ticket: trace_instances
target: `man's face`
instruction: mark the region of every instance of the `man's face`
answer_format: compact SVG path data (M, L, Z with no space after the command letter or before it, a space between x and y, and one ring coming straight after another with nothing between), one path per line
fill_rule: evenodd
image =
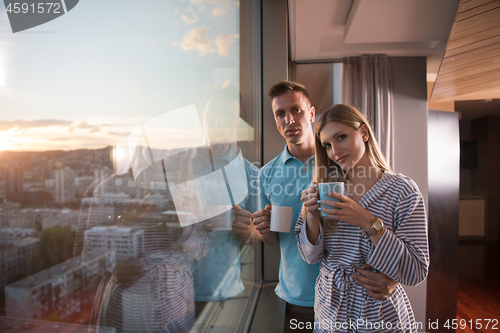
M215 99L211 98L207 104L203 114L203 127L211 142L232 142L230 141L236 138L233 138L238 126L239 116L239 102L236 100L227 100Z
M308 100L302 92L292 91L273 98L272 105L274 116L278 130L288 143L286 144L300 144L312 138L313 136L313 132L311 124L314 120L315 110L310 104Z

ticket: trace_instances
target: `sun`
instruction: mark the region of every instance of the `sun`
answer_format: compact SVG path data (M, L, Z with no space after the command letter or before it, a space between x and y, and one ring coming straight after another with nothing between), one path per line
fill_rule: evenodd
M0 131L0 151L4 151L7 150L13 146L13 141L4 131Z

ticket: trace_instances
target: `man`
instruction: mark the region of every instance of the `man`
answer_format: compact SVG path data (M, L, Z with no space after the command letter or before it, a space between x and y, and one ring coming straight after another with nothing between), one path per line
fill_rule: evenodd
M207 149L197 148L190 156L190 164L186 169L191 169L194 177L206 179L209 175L213 177L211 181L200 182L204 195L205 204L213 215L211 222L213 230L210 248L203 259L191 262L191 268L194 281L196 309L198 315L208 302L222 301L240 294L244 289L244 285L240 276L241 268L240 250L242 244L252 244L258 241L258 234L252 222L253 218L252 212L258 209L257 189L249 185L257 178L259 169L242 157L241 152L236 142L236 132L240 118L239 92L235 86L216 86L210 90L202 108L201 121L208 144Z
M260 200L260 210L254 213L254 223L264 242L271 245L280 244L281 256L279 272L279 282L275 291L278 296L287 302L285 324L285 332L298 332L297 327L307 327L306 322L314 322L314 293L315 283L319 270L319 264L309 265L302 258L298 250L295 236L293 231L302 207L301 192L309 187L314 175L314 133L311 125L315 118L315 109L311 104L309 93L303 85L290 81L280 81L271 88L269 94L272 99L272 107L277 129L287 142L284 151L263 167L259 172ZM388 296L394 289L397 283L381 273L376 273L360 268L356 270L362 275L352 276L358 284L367 289L368 294L377 299L382 299ZM281 206L292 207L292 220L290 232L285 233L270 232L270 222L271 206Z

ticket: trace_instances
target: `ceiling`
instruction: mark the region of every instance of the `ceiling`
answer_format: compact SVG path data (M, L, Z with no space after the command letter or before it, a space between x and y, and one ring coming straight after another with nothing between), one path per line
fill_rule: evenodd
M487 99L483 100L456 101L455 105L455 110L460 113L461 119L466 120L487 116L496 115L500 115L500 99Z
M428 60L428 81L434 81L444 54L447 41L458 8L459 0L375 0L289 0L290 31L290 48L292 61L303 62L337 60L347 56L358 56L364 54L382 53L391 56L426 56Z
M434 88L429 100L436 105L443 103L451 103L451 110L456 110L452 104L458 100L480 100L480 109L494 107L497 103L482 103L483 98L488 100L500 98L500 51L500 0L323 0L289 0L290 56L292 60L301 63L336 61L344 57L381 53L390 56L425 56L427 60L427 79L430 89ZM462 113L475 113L473 107L458 110ZM489 49L480 61L476 60L484 54L482 48L486 45ZM496 108L489 114L500 114L500 110ZM476 80L477 84L469 80L471 74ZM476 112L482 115L489 111Z

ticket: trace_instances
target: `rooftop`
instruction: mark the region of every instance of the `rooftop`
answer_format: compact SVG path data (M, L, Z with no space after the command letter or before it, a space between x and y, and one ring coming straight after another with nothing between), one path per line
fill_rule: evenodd
M48 283L53 280L60 278L64 274L66 274L72 271L89 262L106 255L106 252L98 251L90 251L86 253L85 252L85 256L81 255L77 257L71 259L35 274L28 277L24 279L11 284L4 288L8 288L31 289L39 285Z
M25 238L13 244L16 246L24 246L37 243L39 242L39 239L37 238L31 237L27 237L29 238Z
M87 234L87 232L96 233L96 232L103 233L124 233L122 234L138 232L140 229L136 227L129 227L109 226L96 226L91 229L86 231Z

